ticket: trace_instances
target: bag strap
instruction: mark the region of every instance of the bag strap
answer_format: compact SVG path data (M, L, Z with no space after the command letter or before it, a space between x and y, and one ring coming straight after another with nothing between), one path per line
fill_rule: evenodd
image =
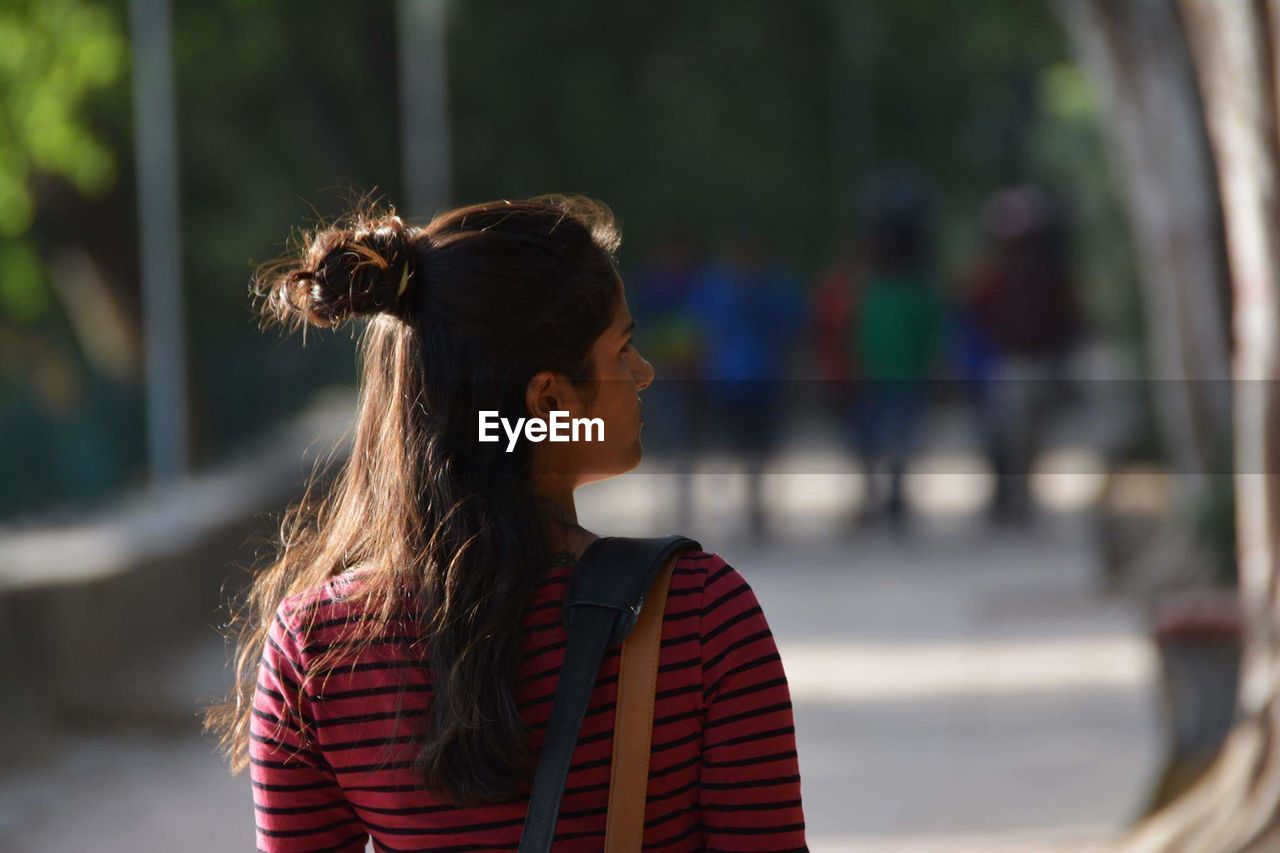
M620 665L604 853L639 853L643 839L655 698L666 599L673 568L678 558L677 554L669 557L654 581L634 629L623 643Z
M520 853L549 853L553 841L563 791L581 725L605 649L623 641L635 625L652 580L675 552L701 546L697 543L680 535L654 539L600 538L590 544L577 563L566 596L564 616L568 635L567 646L541 754L535 772L529 807L519 846Z

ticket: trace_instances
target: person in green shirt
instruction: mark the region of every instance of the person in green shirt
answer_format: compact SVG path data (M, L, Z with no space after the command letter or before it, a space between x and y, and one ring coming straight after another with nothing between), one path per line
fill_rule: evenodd
M928 243L928 204L919 183L900 179L883 190L883 197L871 210L867 232L868 274L853 322L853 350L861 371L862 392L856 402L855 421L867 482L865 513L870 519L884 515L896 530L904 530L907 514L903 484L910 457L917 445L921 425L927 413L930 389L942 348L943 305L933 271ZM888 488L883 497L879 481L887 474Z

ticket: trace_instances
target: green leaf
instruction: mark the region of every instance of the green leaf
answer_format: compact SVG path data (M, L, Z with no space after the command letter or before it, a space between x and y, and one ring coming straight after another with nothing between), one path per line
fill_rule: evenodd
M42 319L53 306L40 259L30 244L24 241L2 241L0 245L0 317L21 324L32 324Z

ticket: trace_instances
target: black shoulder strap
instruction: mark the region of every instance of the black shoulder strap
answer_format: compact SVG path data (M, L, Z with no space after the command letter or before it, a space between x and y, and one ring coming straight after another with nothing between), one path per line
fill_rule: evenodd
M564 618L569 636L545 739L534 777L529 807L519 847L520 853L546 853L550 851L572 755L605 650L623 641L634 626L650 584L672 554L678 551L701 548L700 544L681 535L658 538L639 539L608 537L596 540L586 549L576 566L567 592Z

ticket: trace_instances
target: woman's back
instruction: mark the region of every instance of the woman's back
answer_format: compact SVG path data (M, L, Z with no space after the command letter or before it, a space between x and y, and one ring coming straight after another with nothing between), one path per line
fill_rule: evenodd
M410 620L394 623L392 634L327 672L307 672L307 667L363 619L358 599L342 600L347 575L313 592L285 600L273 627L255 700L251 754L259 847L264 850L362 850L369 836L380 851L516 849L527 809L527 795L509 803L457 809L422 788L411 769L423 715L430 711L432 691L423 649L409 647L416 628ZM644 849L803 850L804 826L790 697L775 643L754 593L740 574L717 555L696 551L681 556L673 573L665 611L654 717ZM575 750L557 826L557 849L601 850L606 822L619 659L616 648L605 655ZM525 614L519 679L514 694L536 755L543 740L567 639L559 616L573 565L559 560L541 581ZM297 683L309 673L312 685L297 702ZM309 748L301 749L300 728L311 733Z
M282 521L276 557L258 572L234 614L241 631L233 695L209 713L235 768L252 768L259 848L264 851L361 851L369 841L383 851L517 849L566 645L560 612L574 566L552 554L578 552L595 536L577 524L576 488L633 470L643 457L641 396L657 374L633 343L635 324L613 256L620 238L608 207L581 196L489 201L440 213L420 228L387 211L363 207L336 223L303 234L281 259L261 268L253 283L266 319L290 327L333 329L362 322L359 407L350 452L332 484L317 476ZM697 552L680 557L665 609L652 741L645 847L680 849L803 849L804 831L791 707L778 651L754 595L741 576L715 555ZM577 743L557 825L559 849L601 850L607 819L619 652L604 659ZM495 415L505 424L527 424L505 443L476 428ZM600 427L556 438L555 419Z

